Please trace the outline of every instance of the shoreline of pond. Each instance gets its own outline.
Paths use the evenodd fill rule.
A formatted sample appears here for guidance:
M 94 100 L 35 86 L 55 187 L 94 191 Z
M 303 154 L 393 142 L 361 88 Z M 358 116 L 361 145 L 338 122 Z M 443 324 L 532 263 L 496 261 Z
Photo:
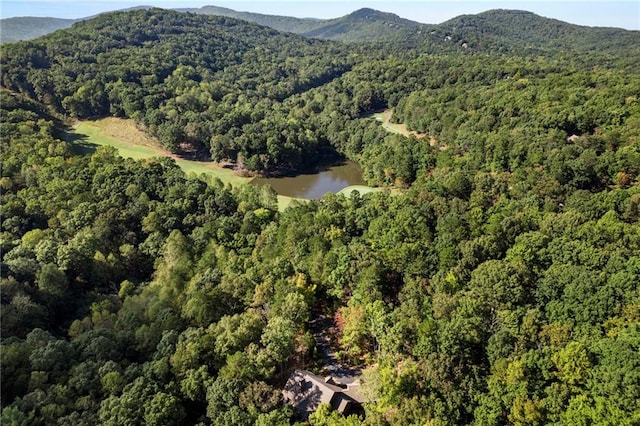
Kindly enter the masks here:
M 74 145 L 79 153 L 91 154 L 97 146 L 111 146 L 117 149 L 121 156 L 136 159 L 158 157 L 172 157 L 185 173 L 205 174 L 212 176 L 232 185 L 249 184 L 256 185 L 271 184 L 278 195 L 280 209 L 286 208 L 295 200 L 303 201 L 320 198 L 326 193 L 349 195 L 351 187 L 362 194 L 377 190 L 366 185 L 362 176 L 362 169 L 357 162 L 346 159 L 337 159 L 332 164 L 323 165 L 312 170 L 293 174 L 277 176 L 241 176 L 233 168 L 209 161 L 188 160 L 172 154 L 164 150 L 147 135 L 128 120 L 109 117 L 105 119 L 80 121 L 73 126 L 73 130 L 68 135 L 68 142 Z M 136 133 L 134 138 L 126 138 L 130 140 L 142 140 L 143 143 L 126 142 L 108 129 L 117 124 L 120 133 L 124 129 Z M 298 187 L 298 193 L 290 191 L 293 187 Z M 311 184 L 311 189 L 305 190 Z M 116 119 L 118 123 L 111 123 Z

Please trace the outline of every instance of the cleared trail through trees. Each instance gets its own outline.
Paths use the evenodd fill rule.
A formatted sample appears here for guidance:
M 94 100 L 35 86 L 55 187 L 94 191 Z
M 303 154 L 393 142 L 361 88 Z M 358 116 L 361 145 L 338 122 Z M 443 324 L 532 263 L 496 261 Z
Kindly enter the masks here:
M 390 109 L 385 109 L 384 111 L 376 113 L 373 116 L 375 119 L 381 122 L 384 129 L 392 133 L 396 133 L 408 137 L 412 135 L 419 139 L 428 136 L 424 133 L 420 133 L 416 131 L 409 131 L 404 123 L 391 123 L 390 120 L 392 116 L 393 111 Z
M 333 333 L 337 326 L 333 318 L 323 314 L 316 312 L 312 321 L 310 321 L 310 327 L 314 337 L 318 354 L 324 365 L 324 373 L 333 377 L 337 383 L 347 384 L 352 382 L 361 375 L 361 370 L 357 368 L 344 365 L 339 361 L 335 347 L 331 341 Z

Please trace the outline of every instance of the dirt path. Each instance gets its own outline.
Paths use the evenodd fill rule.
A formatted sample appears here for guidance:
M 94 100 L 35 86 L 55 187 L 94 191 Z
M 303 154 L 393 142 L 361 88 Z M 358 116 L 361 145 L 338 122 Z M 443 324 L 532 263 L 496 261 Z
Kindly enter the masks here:
M 379 118 L 382 118 L 382 124 L 385 129 L 391 132 L 401 134 L 407 137 L 414 136 L 419 139 L 427 136 L 427 133 L 421 133 L 414 131 L 409 131 L 404 123 L 391 123 L 390 120 L 392 116 L 393 112 L 391 109 L 387 109 L 381 112 Z
M 404 123 L 391 123 L 390 120 L 393 113 L 392 109 L 386 109 L 381 112 L 373 114 L 378 121 L 380 121 L 384 129 L 392 133 L 401 134 L 406 137 L 413 136 L 419 139 L 429 136 L 425 133 L 420 133 L 416 131 L 409 131 Z M 432 147 L 438 144 L 437 140 L 432 136 L 429 137 L 429 142 Z M 442 149 L 444 147 L 439 147 Z
M 340 363 L 337 357 L 336 351 L 331 341 L 332 331 L 336 329 L 336 324 L 332 318 L 320 313 L 316 313 L 313 320 L 310 323 L 310 327 L 316 342 L 316 347 L 320 358 L 324 364 L 324 368 L 327 375 L 331 375 L 338 383 L 348 383 L 352 382 L 361 375 L 360 369 L 346 366 Z

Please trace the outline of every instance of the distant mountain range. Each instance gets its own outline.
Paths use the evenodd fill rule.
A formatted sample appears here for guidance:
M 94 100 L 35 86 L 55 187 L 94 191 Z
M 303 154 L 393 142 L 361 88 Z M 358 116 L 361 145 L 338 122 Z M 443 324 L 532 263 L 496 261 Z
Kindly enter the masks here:
M 344 41 L 365 41 L 382 39 L 386 38 L 402 29 L 419 27 L 425 25 L 420 23 L 402 18 L 394 14 L 367 8 L 360 9 L 342 17 L 331 19 L 300 18 L 244 12 L 239 12 L 229 9 L 213 6 L 206 6 L 199 9 L 177 9 L 181 11 L 204 14 L 226 16 L 244 20 L 273 28 L 282 31 L 295 33 L 308 37 Z
M 393 14 L 370 9 L 361 9 L 340 18 L 330 19 L 301 18 L 245 12 L 241 12 L 226 8 L 214 6 L 205 6 L 200 8 L 180 8 L 174 10 L 182 12 L 230 17 L 273 28 L 279 31 L 294 33 L 308 37 L 344 41 L 367 41 L 387 38 L 402 29 L 413 28 L 425 25 L 420 23 L 405 19 Z M 4 43 L 32 39 L 52 32 L 57 30 L 71 27 L 73 23 L 92 18 L 88 17 L 75 20 L 68 19 L 26 17 L 0 19 L 0 41 Z M 152 6 L 140 6 L 132 9 L 148 9 Z
M 96 15 L 86 17 L 77 19 L 68 19 L 48 17 L 16 17 L 0 19 L 0 43 L 6 43 L 34 39 L 61 29 L 65 29 L 71 27 L 74 23 L 90 19 L 96 16 Z M 152 6 L 139 6 L 131 8 L 121 9 L 119 11 L 146 9 L 152 8 Z
M 396 42 L 407 47 L 418 48 L 447 42 L 452 46 L 482 50 L 535 53 L 558 49 L 573 51 L 607 51 L 619 53 L 639 52 L 637 45 L 640 32 L 613 28 L 580 26 L 553 19 L 542 17 L 530 12 L 515 10 L 492 10 L 473 15 L 462 15 L 437 25 L 421 23 L 402 18 L 394 14 L 367 8 L 360 9 L 342 17 L 331 19 L 300 18 L 245 12 L 214 6 L 206 6 L 199 8 L 186 8 L 174 9 L 180 12 L 229 17 L 251 22 L 285 32 L 295 33 L 307 37 L 352 42 L 383 40 Z M 11 42 L 35 38 L 57 30 L 70 27 L 73 23 L 92 18 L 88 17 L 77 20 L 52 18 L 19 17 L 0 20 L 0 42 Z M 152 6 L 140 6 L 131 9 L 148 9 Z
M 44 17 L 15 17 L 0 20 L 0 43 L 12 42 L 33 39 L 61 29 L 70 27 L 79 20 Z
M 255 23 L 276 29 L 280 31 L 289 32 L 299 34 L 303 34 L 316 28 L 322 26 L 325 21 L 320 19 L 308 18 L 299 18 L 286 16 L 270 15 L 257 13 L 236 11 L 231 9 L 215 6 L 205 6 L 200 8 L 190 8 L 176 9 L 177 11 L 208 15 L 215 15 L 235 18 Z
M 295 33 L 307 37 L 343 41 L 367 41 L 384 39 L 396 34 L 399 30 L 424 26 L 424 24 L 402 18 L 394 14 L 367 8 L 360 9 L 342 17 L 331 19 L 299 18 L 284 16 L 262 14 L 246 12 L 240 12 L 230 9 L 213 6 L 205 6 L 198 9 L 175 9 L 184 12 L 232 17 L 270 27 L 280 31 Z

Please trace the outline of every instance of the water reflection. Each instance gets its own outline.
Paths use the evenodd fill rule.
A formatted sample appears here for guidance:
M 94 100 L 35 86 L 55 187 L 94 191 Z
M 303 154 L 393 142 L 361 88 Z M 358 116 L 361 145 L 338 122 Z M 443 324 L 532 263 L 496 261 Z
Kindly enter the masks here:
M 270 184 L 278 194 L 291 197 L 310 199 L 318 199 L 328 192 L 335 193 L 351 185 L 365 185 L 362 175 L 362 171 L 359 165 L 352 161 L 345 161 L 345 162 L 315 173 L 303 174 L 291 177 L 263 178 L 256 178 L 251 183 L 259 185 Z

